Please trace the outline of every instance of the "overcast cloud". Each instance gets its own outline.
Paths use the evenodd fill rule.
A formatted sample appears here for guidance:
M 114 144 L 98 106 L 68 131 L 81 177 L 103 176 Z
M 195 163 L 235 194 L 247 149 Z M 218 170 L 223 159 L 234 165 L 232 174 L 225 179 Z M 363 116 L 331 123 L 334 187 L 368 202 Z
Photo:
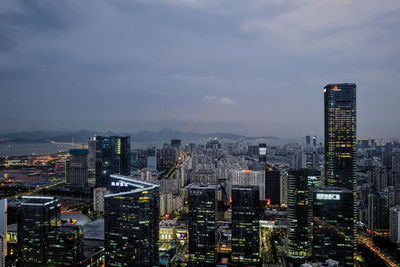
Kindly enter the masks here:
M 83 1 L 49 0 L 1 0 L 0 5 L 0 131 L 80 129 L 122 131 L 156 130 L 166 127 L 184 131 L 214 132 L 221 131 L 252 135 L 274 135 L 284 137 L 297 137 L 309 134 L 323 135 L 323 86 L 333 82 L 356 82 L 358 87 L 358 137 L 399 137 L 400 89 L 400 1 L 396 0 L 268 0 L 87 0 Z

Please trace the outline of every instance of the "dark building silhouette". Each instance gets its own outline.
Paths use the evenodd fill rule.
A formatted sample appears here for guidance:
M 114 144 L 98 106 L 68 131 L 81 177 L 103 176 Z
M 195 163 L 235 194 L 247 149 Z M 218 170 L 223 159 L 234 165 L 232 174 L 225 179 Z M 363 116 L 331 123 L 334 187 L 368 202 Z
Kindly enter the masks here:
M 113 174 L 126 175 L 130 175 L 130 136 L 111 136 L 107 137 L 103 136 L 96 136 L 96 187 L 108 187 L 110 183 L 110 175 Z
M 320 185 L 320 171 L 313 169 L 299 169 L 297 170 L 289 170 L 288 175 L 288 203 L 287 214 L 288 218 L 287 239 L 287 248 L 288 256 L 292 258 L 308 258 L 312 256 L 312 194 L 311 189 Z
M 280 171 L 275 169 L 271 169 L 267 168 L 265 171 L 265 198 L 270 205 L 279 205 L 280 203 Z
M 179 148 L 181 147 L 181 140 L 179 139 L 171 139 L 171 146 Z
M 232 266 L 256 266 L 260 264 L 260 254 L 259 221 L 260 217 L 259 202 L 259 187 L 255 186 L 234 186 L 232 189 L 232 252 L 231 256 L 232 262 Z
M 311 136 L 306 136 L 306 143 L 307 145 L 311 145 Z
M 35 266 L 35 264 L 47 265 L 47 249 L 49 245 L 49 233 L 56 227 L 58 222 L 60 222 L 60 205 L 55 197 L 27 196 L 22 196 L 22 202 L 18 212 L 18 257 L 19 261 L 22 266 Z
M 353 222 L 352 232 L 346 232 L 346 240 L 352 246 L 345 245 L 344 248 L 349 250 L 348 253 L 355 256 L 357 242 L 356 237 L 356 220 L 357 216 L 356 205 L 356 187 L 357 183 L 356 168 L 356 146 L 357 142 L 356 135 L 356 84 L 352 83 L 345 83 L 341 84 L 330 84 L 324 87 L 325 115 L 325 185 L 349 189 L 353 194 L 352 200 L 346 199 L 348 202 L 342 204 L 352 208 L 353 214 L 346 214 L 348 220 Z M 352 265 L 354 262 L 354 256 L 351 260 L 346 258 L 346 265 Z
M 313 204 L 313 257 L 317 260 L 323 262 L 328 259 L 332 259 L 338 261 L 341 266 L 353 266 L 354 246 L 352 238 L 353 234 L 353 207 L 351 204 L 353 200 L 353 192 L 347 188 L 327 187 L 322 188 L 315 188 L 313 191 L 313 196 L 312 200 Z
M 189 266 L 215 266 L 217 258 L 216 251 L 217 238 L 216 231 L 216 216 L 218 204 L 217 203 L 217 193 L 218 185 L 208 185 L 194 184 L 189 188 L 188 197 L 189 215 L 188 219 L 189 237 Z
M 248 155 L 251 156 L 258 156 L 259 154 L 259 147 L 256 145 L 249 145 L 248 148 Z
M 159 234 L 159 186 L 129 177 L 118 175 L 110 175 L 111 181 L 110 194 L 105 195 L 104 203 L 105 239 L 106 266 L 159 266 L 158 242 Z

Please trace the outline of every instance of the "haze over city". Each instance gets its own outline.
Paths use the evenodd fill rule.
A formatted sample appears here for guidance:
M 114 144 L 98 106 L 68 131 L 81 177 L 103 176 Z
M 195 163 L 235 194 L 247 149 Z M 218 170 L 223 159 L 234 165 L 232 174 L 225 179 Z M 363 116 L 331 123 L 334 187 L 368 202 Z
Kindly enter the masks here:
M 138 0 L 132 1 L 1 1 L 0 6 L 0 114 L 1 132 L 41 130 L 103 130 L 124 131 L 157 130 L 166 127 L 183 131 L 214 132 L 229 132 L 254 136 L 270 135 L 291 138 L 323 133 L 323 88 L 327 83 L 342 82 L 357 82 L 357 124 L 359 137 L 396 137 L 400 131 L 398 120 L 400 91 L 398 90 L 400 65 L 399 38 L 400 2 L 395 0 L 382 2 L 370 0 L 360 1 L 289 1 L 285 0 L 265 1 Z

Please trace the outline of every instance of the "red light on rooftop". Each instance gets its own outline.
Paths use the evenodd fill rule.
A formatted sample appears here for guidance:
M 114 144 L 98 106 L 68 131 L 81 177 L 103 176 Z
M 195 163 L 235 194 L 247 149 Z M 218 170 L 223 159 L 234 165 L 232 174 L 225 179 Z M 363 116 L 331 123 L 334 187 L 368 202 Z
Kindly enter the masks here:
M 331 89 L 334 91 L 338 91 L 339 89 L 337 85 L 336 85 Z

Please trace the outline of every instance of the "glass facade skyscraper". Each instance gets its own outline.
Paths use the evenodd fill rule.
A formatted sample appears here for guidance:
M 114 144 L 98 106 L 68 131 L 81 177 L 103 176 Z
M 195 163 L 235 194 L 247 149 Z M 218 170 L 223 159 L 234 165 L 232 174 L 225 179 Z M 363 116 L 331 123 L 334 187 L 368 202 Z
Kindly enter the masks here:
M 231 257 L 233 266 L 258 266 L 260 263 L 260 245 L 259 222 L 260 217 L 259 200 L 259 187 L 255 186 L 234 186 L 232 189 L 232 255 Z
M 22 196 L 22 202 L 18 212 L 18 246 L 19 260 L 22 266 L 34 266 L 37 264 L 41 264 L 45 265 L 47 262 L 47 250 L 49 243 L 48 235 L 60 222 L 60 205 L 56 197 L 26 196 Z
M 312 256 L 312 201 L 311 203 L 312 194 L 311 189 L 320 185 L 320 171 L 313 169 L 299 169 L 297 170 L 289 170 L 288 175 L 288 205 L 287 214 L 288 218 L 287 239 L 287 248 L 288 256 L 292 258 L 308 258 Z
M 356 178 L 356 90 L 356 84 L 352 83 L 344 83 L 340 84 L 330 84 L 324 87 L 325 117 L 325 185 L 348 189 L 353 195 L 352 199 L 345 199 L 348 202 L 341 204 L 352 208 L 353 214 L 345 214 L 350 217 L 346 219 L 353 222 L 352 232 L 346 232 L 346 245 L 344 246 L 354 257 L 356 248 L 356 220 L 357 216 L 356 205 L 356 187 L 357 183 Z M 350 261 L 346 257 L 346 265 L 351 265 L 354 261 Z
M 281 179 L 279 170 L 266 168 L 265 173 L 265 198 L 271 206 L 272 205 L 280 205 L 280 185 Z
M 96 187 L 105 187 L 109 186 L 110 178 L 110 174 L 130 175 L 130 136 L 96 136 L 96 154 L 95 158 L 96 162 Z
M 216 250 L 217 241 L 216 228 L 217 198 L 217 191 L 218 185 L 205 185 L 195 184 L 189 188 L 188 197 L 189 214 L 188 218 L 189 238 L 189 266 L 215 266 L 215 265 L 217 259 Z
M 87 187 L 88 183 L 88 150 L 86 149 L 71 149 L 70 151 L 71 159 L 69 164 L 70 172 L 70 187 L 75 188 L 84 189 Z
M 159 266 L 158 242 L 159 234 L 159 187 L 160 186 L 120 175 L 110 175 L 110 194 L 106 194 L 104 202 L 105 234 L 105 242 L 106 266 Z
M 328 187 L 318 188 L 313 189 L 313 195 L 312 199 L 313 205 L 313 257 L 317 260 L 323 262 L 328 259 L 332 259 L 338 261 L 341 266 L 353 266 L 354 262 L 354 255 L 352 238 L 354 230 L 353 211 L 353 206 L 351 205 L 353 198 L 353 194 L 351 190 L 344 188 Z

